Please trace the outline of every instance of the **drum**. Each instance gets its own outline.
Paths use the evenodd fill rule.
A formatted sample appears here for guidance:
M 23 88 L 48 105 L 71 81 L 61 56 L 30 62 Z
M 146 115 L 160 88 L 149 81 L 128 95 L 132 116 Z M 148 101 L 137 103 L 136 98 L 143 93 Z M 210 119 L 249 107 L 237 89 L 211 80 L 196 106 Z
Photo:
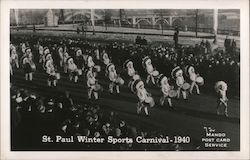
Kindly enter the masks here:
M 152 75 L 155 77 L 159 75 L 159 72 L 155 70 L 155 71 L 152 72 Z
M 185 82 L 182 87 L 183 90 L 188 90 L 190 88 L 190 84 Z
M 60 78 L 60 73 L 56 73 L 55 75 L 57 80 L 61 79 Z
M 155 103 L 153 98 L 152 97 L 148 97 L 145 99 L 145 103 L 149 104 L 150 107 L 154 107 Z
M 34 63 L 30 63 L 30 67 L 32 72 L 35 72 L 36 71 L 36 67 Z
M 99 72 L 101 71 L 101 67 L 99 65 L 95 65 L 94 67 L 98 73 Z
M 204 85 L 204 79 L 203 78 L 199 76 L 199 77 L 196 78 L 196 80 L 197 84 L 201 86 Z
M 116 80 L 116 83 L 119 85 L 123 85 L 124 84 L 124 80 L 120 77 L 119 76 Z
M 102 91 L 103 89 L 101 85 L 100 84 L 96 84 L 93 89 L 95 92 Z
M 177 96 L 177 91 L 173 90 L 170 90 L 169 93 L 169 97 L 172 98 L 173 98 Z

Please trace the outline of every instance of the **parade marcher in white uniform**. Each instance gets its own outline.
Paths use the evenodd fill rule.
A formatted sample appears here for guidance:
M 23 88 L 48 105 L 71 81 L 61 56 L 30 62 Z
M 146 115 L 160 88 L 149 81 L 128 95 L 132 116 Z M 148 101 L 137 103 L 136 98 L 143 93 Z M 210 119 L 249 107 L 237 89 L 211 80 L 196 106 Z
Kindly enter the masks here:
M 190 87 L 190 86 L 187 82 L 186 84 L 183 76 L 183 72 L 182 69 L 178 66 L 174 68 L 171 73 L 172 77 L 172 78 L 176 80 L 176 84 L 178 88 L 177 89 L 177 96 L 178 100 L 180 98 L 180 94 L 182 93 L 183 99 L 187 99 L 187 91 Z M 188 85 L 188 87 L 185 86 Z
M 26 48 L 25 53 L 25 55 L 23 59 L 22 58 L 22 62 L 25 74 L 25 80 L 29 80 L 32 81 L 33 79 L 33 72 L 35 72 L 36 68 L 36 67 L 33 61 L 33 56 L 30 48 Z
M 91 70 L 95 75 L 96 77 L 98 71 L 99 73 L 101 70 L 101 68 L 98 64 L 97 66 L 93 60 L 93 57 L 88 55 L 86 58 L 86 65 L 88 70 L 90 70 L 91 68 Z
M 67 61 L 70 56 L 69 55 L 67 52 L 64 52 L 63 57 L 63 65 L 64 73 L 67 73 L 68 71 L 68 65 Z
M 111 63 L 111 61 L 108 55 L 105 51 L 103 51 L 103 55 L 102 56 L 103 62 L 106 66 Z
M 160 105 L 163 106 L 165 101 L 166 98 L 169 106 L 169 107 L 173 108 L 172 101 L 170 95 L 171 87 L 168 82 L 168 78 L 162 74 L 161 73 L 157 79 L 157 83 L 160 88 L 161 86 L 162 97 L 160 99 Z
M 41 45 L 38 46 L 39 58 L 39 63 L 42 64 L 43 62 L 44 51 L 44 47 Z
M 82 71 L 83 71 L 85 67 L 84 64 L 84 60 L 82 52 L 83 51 L 79 48 L 77 48 L 75 53 L 75 57 L 74 61 L 77 66 L 79 75 L 82 75 Z
M 191 81 L 191 85 L 189 91 L 190 95 L 191 94 L 193 93 L 193 89 L 195 86 L 196 92 L 199 96 L 200 92 L 199 87 L 197 83 L 197 78 L 200 77 L 198 73 L 197 75 L 195 72 L 195 70 L 193 66 L 186 66 L 185 68 L 185 72 L 187 76 L 188 76 Z
M 21 43 L 21 49 L 23 54 L 26 54 L 26 50 L 25 52 L 26 48 L 27 48 L 25 43 Z
M 60 77 L 58 72 L 57 74 L 54 66 L 53 61 L 51 54 L 47 54 L 46 57 L 46 65 L 45 63 L 46 72 L 48 75 L 48 80 L 47 78 L 48 86 L 53 86 L 51 85 L 55 86 L 57 85 L 57 81 Z
M 143 58 L 142 63 L 142 64 L 148 75 L 146 81 L 146 83 L 149 83 L 150 79 L 154 85 L 155 83 L 155 77 L 159 75 L 159 72 L 155 70 L 152 64 L 152 63 L 151 59 L 147 56 Z
M 86 60 L 87 62 L 87 66 L 88 68 L 92 68 L 96 65 L 95 64 L 93 60 L 92 56 L 87 56 Z
M 137 107 L 137 114 L 141 114 L 142 108 L 147 116 L 149 115 L 148 108 L 149 107 L 153 107 L 155 104 L 153 98 L 151 96 L 146 90 L 144 86 L 144 84 L 142 80 L 138 79 L 136 81 L 135 79 L 131 86 L 132 93 L 133 92 L 137 95 L 139 102 L 138 100 Z
M 132 61 L 128 59 L 128 61 L 127 59 L 124 63 L 124 67 L 126 70 L 129 77 L 134 77 L 132 76 L 136 75 L 136 72 L 134 68 L 133 63 Z
M 93 95 L 96 101 L 98 98 L 98 90 L 96 88 L 98 84 L 94 74 L 93 73 L 91 68 L 87 73 L 87 79 L 88 95 L 88 99 L 91 99 L 92 95 Z
M 14 67 L 19 68 L 19 60 L 17 52 L 16 54 L 16 50 L 15 46 L 12 46 L 10 49 L 10 53 L 11 51 L 10 56 L 10 65 L 11 75 L 13 75 L 13 69 Z
M 46 55 L 50 54 L 50 51 L 48 47 L 44 47 L 43 49 L 43 53 L 42 60 L 44 70 L 46 70 L 46 65 L 45 67 L 46 59 Z
M 79 77 L 78 73 L 78 69 L 75 63 L 74 62 L 73 58 L 71 57 L 70 56 L 67 60 L 67 70 L 69 71 L 67 71 L 69 74 L 69 78 L 71 82 L 74 78 L 74 82 L 77 83 L 78 79 L 78 75 Z
M 223 107 L 224 105 L 224 114 L 227 118 L 228 116 L 228 99 L 226 94 L 227 88 L 227 84 L 223 81 L 218 81 L 215 85 L 215 90 L 218 96 L 217 105 L 217 115 L 220 115 L 221 106 Z
M 94 53 L 95 57 L 99 62 L 100 58 L 100 52 L 99 48 L 95 48 Z
M 114 64 L 110 63 L 109 65 L 108 63 L 106 70 L 106 74 L 107 74 L 110 81 L 109 88 L 110 93 L 113 93 L 113 89 L 115 86 L 116 90 L 116 94 L 117 92 L 119 95 L 120 91 L 120 85 L 123 85 L 124 83 L 123 79 L 120 78 L 116 71 Z
M 59 59 L 60 57 L 59 63 L 60 67 L 63 67 L 64 59 L 64 52 L 63 47 L 59 47 L 57 51 L 58 51 Z

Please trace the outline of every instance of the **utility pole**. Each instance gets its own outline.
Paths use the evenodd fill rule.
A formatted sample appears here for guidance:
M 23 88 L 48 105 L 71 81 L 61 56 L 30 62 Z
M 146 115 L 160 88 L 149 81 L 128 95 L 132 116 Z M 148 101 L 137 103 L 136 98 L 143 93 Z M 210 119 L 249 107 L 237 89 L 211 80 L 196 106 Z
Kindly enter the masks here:
M 14 12 L 16 24 L 17 28 L 19 25 L 19 16 L 18 9 L 14 9 Z
M 93 32 L 93 35 L 95 35 L 95 27 L 94 14 L 94 9 L 91 9 L 91 20 Z
M 217 36 L 218 24 L 218 9 L 214 9 L 213 18 L 213 26 L 214 36 Z
M 72 20 L 73 27 L 74 29 L 74 22 L 73 15 L 74 17 L 73 12 L 73 10 L 71 8 L 71 12 L 72 18 L 71 16 Z
M 195 12 L 195 33 L 196 39 L 198 35 L 197 31 L 198 33 L 198 9 L 196 9 Z
M 163 14 L 163 10 L 161 8 L 161 26 L 162 34 L 163 36 L 163 30 L 164 32 L 163 25 L 163 19 L 164 21 Z
M 64 10 L 62 9 L 60 9 L 60 20 L 63 25 L 65 20 L 64 14 Z

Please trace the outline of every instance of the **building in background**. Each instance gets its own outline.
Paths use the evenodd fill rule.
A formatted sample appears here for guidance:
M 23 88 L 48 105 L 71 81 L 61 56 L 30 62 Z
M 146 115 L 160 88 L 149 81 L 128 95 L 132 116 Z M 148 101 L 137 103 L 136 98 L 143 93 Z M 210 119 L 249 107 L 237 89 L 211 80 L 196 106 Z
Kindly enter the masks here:
M 58 19 L 59 21 L 58 15 L 57 17 L 51 9 L 49 9 L 45 17 L 44 18 L 44 22 L 45 26 L 58 26 Z

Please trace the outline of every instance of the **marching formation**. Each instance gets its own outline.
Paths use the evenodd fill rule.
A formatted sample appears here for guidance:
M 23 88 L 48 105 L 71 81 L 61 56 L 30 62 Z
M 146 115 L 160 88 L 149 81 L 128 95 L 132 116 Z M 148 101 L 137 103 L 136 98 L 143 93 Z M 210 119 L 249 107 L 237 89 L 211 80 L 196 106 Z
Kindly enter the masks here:
M 88 99 L 98 100 L 100 92 L 104 90 L 98 81 L 99 75 L 105 72 L 105 76 L 110 81 L 107 90 L 112 94 L 119 94 L 121 91 L 121 86 L 126 84 L 130 90 L 138 99 L 137 108 L 137 113 L 141 115 L 143 110 L 147 117 L 149 113 L 148 107 L 155 107 L 155 99 L 147 89 L 146 85 L 153 85 L 158 88 L 162 94 L 158 103 L 162 106 L 167 102 L 168 106 L 172 109 L 174 109 L 173 98 L 180 99 L 182 96 L 184 100 L 187 100 L 189 95 L 196 94 L 200 95 L 200 86 L 204 85 L 204 78 L 196 72 L 194 65 L 188 64 L 184 66 L 182 65 L 176 65 L 171 70 L 171 78 L 157 70 L 149 56 L 143 56 L 140 63 L 145 72 L 146 76 L 144 80 L 144 75 L 140 75 L 136 68 L 132 59 L 128 56 L 120 65 L 112 61 L 112 56 L 107 53 L 105 49 L 99 50 L 97 47 L 93 52 L 87 49 L 83 52 L 80 47 L 74 47 L 69 49 L 66 45 L 54 46 L 52 47 L 53 53 L 51 53 L 51 46 L 50 48 L 45 45 L 41 45 L 38 41 L 36 45 L 36 50 L 32 50 L 27 43 L 23 43 L 18 46 L 10 44 L 10 74 L 13 75 L 13 69 L 23 67 L 25 81 L 33 81 L 33 75 L 39 68 L 47 74 L 47 85 L 50 87 L 56 87 L 62 73 L 68 75 L 68 79 L 74 83 L 78 83 L 79 78 L 83 76 L 86 81 L 86 85 L 88 89 Z M 218 116 L 220 113 L 220 108 L 224 106 L 224 115 L 228 117 L 227 106 L 227 102 L 228 100 L 226 95 L 227 85 L 225 81 L 220 81 L 215 84 L 215 90 L 218 95 L 217 112 Z M 18 54 L 16 47 L 21 48 L 21 54 Z M 35 63 L 35 58 L 38 57 L 37 63 Z M 129 80 L 125 82 L 126 78 Z

